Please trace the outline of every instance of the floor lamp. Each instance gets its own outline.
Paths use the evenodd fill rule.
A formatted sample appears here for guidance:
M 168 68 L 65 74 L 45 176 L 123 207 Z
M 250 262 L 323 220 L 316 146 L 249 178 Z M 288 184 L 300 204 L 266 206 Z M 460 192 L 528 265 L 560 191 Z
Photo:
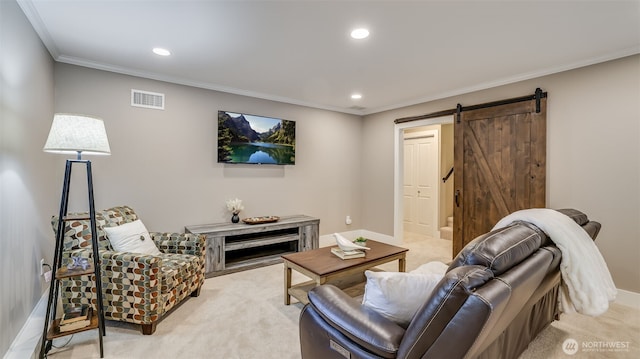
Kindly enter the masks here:
M 67 159 L 57 227 L 54 259 L 53 260 L 52 275 L 54 279 L 49 288 L 49 297 L 45 319 L 40 357 L 44 357 L 51 348 L 53 337 L 68 335 L 59 331 L 59 323 L 56 319 L 56 311 L 59 286 L 59 280 L 74 275 L 95 275 L 97 320 L 95 325 L 82 329 L 84 330 L 99 328 L 100 356 L 103 357 L 103 345 L 102 338 L 105 333 L 104 314 L 102 298 L 102 288 L 98 249 L 98 245 L 91 166 L 91 161 L 81 159 L 82 154 L 101 155 L 110 155 L 110 149 L 103 120 L 97 118 L 72 114 L 55 114 L 47 141 L 43 149 L 46 152 L 69 154 L 77 154 L 77 159 Z M 91 225 L 93 265 L 90 269 L 74 273 L 72 268 L 59 268 L 62 263 L 62 258 L 65 221 L 70 220 L 67 216 L 71 171 L 73 164 L 82 164 L 86 165 L 89 204 L 89 217 Z

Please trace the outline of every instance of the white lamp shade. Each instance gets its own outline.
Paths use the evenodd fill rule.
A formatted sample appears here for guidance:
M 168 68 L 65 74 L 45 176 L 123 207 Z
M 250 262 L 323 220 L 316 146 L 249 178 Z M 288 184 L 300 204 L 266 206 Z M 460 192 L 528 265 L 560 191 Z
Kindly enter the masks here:
M 55 114 L 49 134 L 46 142 L 43 151 L 57 153 L 77 153 L 99 155 L 110 155 L 110 149 L 106 132 L 103 120 L 96 118 L 82 115 L 68 114 Z

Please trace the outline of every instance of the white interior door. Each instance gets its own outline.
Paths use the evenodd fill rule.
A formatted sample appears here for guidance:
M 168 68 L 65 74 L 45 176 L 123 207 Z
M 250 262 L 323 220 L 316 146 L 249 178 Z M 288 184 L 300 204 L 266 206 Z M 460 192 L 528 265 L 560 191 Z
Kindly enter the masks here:
M 432 237 L 436 237 L 438 206 L 437 196 L 438 186 L 439 152 L 438 130 L 430 130 L 409 134 L 404 141 L 404 230 Z

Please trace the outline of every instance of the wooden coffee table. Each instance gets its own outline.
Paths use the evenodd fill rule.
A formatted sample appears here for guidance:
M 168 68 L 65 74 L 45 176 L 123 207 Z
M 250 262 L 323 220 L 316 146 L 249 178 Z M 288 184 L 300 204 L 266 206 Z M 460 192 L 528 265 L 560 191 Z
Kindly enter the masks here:
M 366 246 L 371 249 L 366 251 L 366 256 L 362 258 L 348 259 L 344 260 L 331 253 L 331 248 L 336 246 L 318 248 L 318 249 L 282 255 L 284 266 L 284 305 L 290 305 L 292 296 L 304 304 L 308 303 L 307 294 L 313 287 L 327 283 L 333 284 L 343 289 L 348 289 L 364 281 L 364 271 L 373 267 L 396 260 L 399 260 L 399 271 L 403 273 L 406 269 L 406 253 L 409 249 L 386 244 L 368 239 Z M 299 272 L 314 280 L 291 286 L 292 270 Z

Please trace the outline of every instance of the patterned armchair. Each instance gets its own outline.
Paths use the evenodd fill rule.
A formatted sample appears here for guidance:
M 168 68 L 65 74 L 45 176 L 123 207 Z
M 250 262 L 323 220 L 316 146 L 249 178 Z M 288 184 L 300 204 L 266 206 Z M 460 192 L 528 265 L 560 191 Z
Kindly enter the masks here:
M 205 278 L 205 236 L 191 234 L 150 232 L 151 237 L 162 254 L 158 256 L 114 251 L 103 229 L 135 221 L 139 218 L 131 207 L 123 206 L 96 212 L 96 221 L 101 269 L 103 304 L 106 319 L 141 324 L 142 334 L 149 335 L 154 333 L 159 320 L 176 305 L 189 296 L 197 297 Z M 90 220 L 85 220 L 65 221 L 63 247 L 63 265 L 67 264 L 72 256 L 92 258 L 91 247 Z M 63 308 L 92 303 L 95 309 L 95 283 L 88 275 L 61 280 L 61 295 Z M 56 233 L 58 220 L 57 216 L 52 219 L 53 228 Z

